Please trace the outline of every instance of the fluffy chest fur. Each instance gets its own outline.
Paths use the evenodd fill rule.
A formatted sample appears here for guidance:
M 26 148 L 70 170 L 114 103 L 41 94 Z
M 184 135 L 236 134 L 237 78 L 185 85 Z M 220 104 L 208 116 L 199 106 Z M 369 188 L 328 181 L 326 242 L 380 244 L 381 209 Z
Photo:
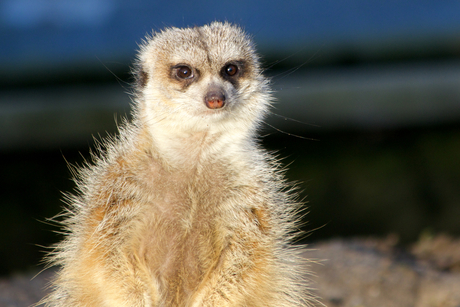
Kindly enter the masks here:
M 208 275 L 225 261 L 225 253 L 238 246 L 245 249 L 249 253 L 268 253 L 274 246 L 261 244 L 262 241 L 270 241 L 269 235 L 270 215 L 266 207 L 269 199 L 260 194 L 262 178 L 254 172 L 254 166 L 235 158 L 239 153 L 216 155 L 210 154 L 209 150 L 198 151 L 184 145 L 190 155 L 190 162 L 179 167 L 165 164 L 154 150 L 151 141 L 141 139 L 144 134 L 140 133 L 135 139 L 133 148 L 107 162 L 105 171 L 97 170 L 105 177 L 97 180 L 105 183 L 91 195 L 93 207 L 87 215 L 89 226 L 88 245 L 91 250 L 96 245 L 105 244 L 112 247 L 112 252 L 128 254 L 139 260 L 137 265 L 151 277 L 156 289 L 168 306 L 179 306 L 192 299 L 193 295 L 205 281 Z M 241 261 L 252 263 L 248 253 L 244 252 L 239 256 Z M 203 135 L 200 144 L 208 143 L 207 136 Z M 110 234 L 115 227 L 119 232 Z M 95 238 L 104 239 L 99 243 Z M 131 242 L 127 247 L 124 242 Z

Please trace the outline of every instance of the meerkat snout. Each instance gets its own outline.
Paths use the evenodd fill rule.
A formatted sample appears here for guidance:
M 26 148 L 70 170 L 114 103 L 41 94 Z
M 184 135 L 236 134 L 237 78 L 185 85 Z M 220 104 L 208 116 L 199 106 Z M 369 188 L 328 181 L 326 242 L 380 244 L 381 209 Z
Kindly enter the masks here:
M 208 91 L 204 98 L 206 106 L 210 109 L 219 109 L 223 107 L 224 107 L 226 97 L 224 91 L 220 88 L 215 86 L 211 86 L 208 90 Z

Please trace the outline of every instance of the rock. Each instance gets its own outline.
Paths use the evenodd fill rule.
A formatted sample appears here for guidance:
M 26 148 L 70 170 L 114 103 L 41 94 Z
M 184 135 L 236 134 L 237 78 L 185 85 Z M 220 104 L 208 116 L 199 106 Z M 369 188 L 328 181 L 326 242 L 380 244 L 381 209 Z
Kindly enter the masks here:
M 37 275 L 37 273 L 31 274 L 14 275 L 8 278 L 0 278 L 0 307 L 29 307 L 41 300 L 47 292 L 46 287 L 54 274 L 54 270 L 47 270 Z
M 326 306 L 333 307 L 372 307 L 376 306 L 395 307 L 460 307 L 460 275 L 458 271 L 450 270 L 442 270 L 428 262 L 423 258 L 417 258 L 418 253 L 407 253 L 396 247 L 394 238 L 390 238 L 386 240 L 365 239 L 355 240 L 334 240 L 313 245 L 313 250 L 308 252 L 308 257 L 317 259 L 317 263 L 312 264 L 312 270 L 315 274 L 316 292 Z M 456 250 L 459 241 L 451 240 L 452 245 L 448 250 Z M 418 250 L 416 245 L 412 250 Z
M 447 236 L 428 237 L 424 236 L 413 246 L 405 250 L 397 246 L 397 237 L 391 236 L 385 239 L 336 239 L 311 245 L 306 257 L 315 259 L 311 264 L 316 295 L 322 298 L 321 302 L 330 307 L 460 307 L 460 270 L 458 270 L 460 257 L 460 241 Z M 46 287 L 49 281 L 56 272 L 52 270 L 47 270 L 34 277 L 34 274 L 15 275 L 10 278 L 0 278 L 0 307 L 25 307 L 30 306 L 39 301 L 46 293 Z

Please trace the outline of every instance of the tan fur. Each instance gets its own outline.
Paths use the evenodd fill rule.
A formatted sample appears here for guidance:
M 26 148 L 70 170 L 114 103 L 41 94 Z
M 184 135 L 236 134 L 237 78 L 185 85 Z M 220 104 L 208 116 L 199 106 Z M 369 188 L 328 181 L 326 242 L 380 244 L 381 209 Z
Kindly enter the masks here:
M 148 37 L 142 46 L 135 67 L 136 82 L 133 121 L 121 126 L 119 135 L 105 143 L 94 163 L 78 171 L 76 178 L 79 194 L 68 198 L 69 205 L 64 223 L 68 233 L 51 256 L 52 263 L 61 266 L 50 296 L 43 301 L 48 306 L 257 306 L 309 306 L 314 301 L 305 282 L 306 264 L 300 257 L 301 248 L 290 245 L 298 230 L 295 214 L 300 208 L 288 191 L 278 163 L 257 145 L 255 133 L 271 102 L 268 80 L 263 76 L 251 41 L 241 29 L 226 23 L 216 22 L 206 26 L 186 29 L 170 28 Z M 213 109 L 204 104 L 205 95 L 212 89 L 217 89 L 225 95 L 225 107 Z M 195 77 L 185 80 L 178 78 L 174 68 L 179 64 L 192 68 Z M 238 66 L 238 74 L 231 78 L 222 71 L 230 62 Z

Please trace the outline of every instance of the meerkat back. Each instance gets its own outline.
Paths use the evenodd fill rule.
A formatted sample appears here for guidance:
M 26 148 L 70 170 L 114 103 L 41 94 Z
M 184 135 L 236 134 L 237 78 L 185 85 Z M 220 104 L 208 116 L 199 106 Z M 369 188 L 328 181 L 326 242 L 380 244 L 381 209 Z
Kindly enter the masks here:
M 79 170 L 76 176 L 78 194 L 69 197 L 65 221 L 66 236 L 50 256 L 52 264 L 60 266 L 51 295 L 42 302 L 48 306 L 308 306 L 315 300 L 308 292 L 306 265 L 301 257 L 302 249 L 291 245 L 298 228 L 295 214 L 300 209 L 287 187 L 277 162 L 257 144 L 256 131 L 271 103 L 268 81 L 263 75 L 252 42 L 240 28 L 226 23 L 215 22 L 207 26 L 183 29 L 170 28 L 148 37 L 141 47 L 134 69 L 136 79 L 133 103 L 133 120 L 122 125 L 118 136 L 106 141 L 93 163 Z

